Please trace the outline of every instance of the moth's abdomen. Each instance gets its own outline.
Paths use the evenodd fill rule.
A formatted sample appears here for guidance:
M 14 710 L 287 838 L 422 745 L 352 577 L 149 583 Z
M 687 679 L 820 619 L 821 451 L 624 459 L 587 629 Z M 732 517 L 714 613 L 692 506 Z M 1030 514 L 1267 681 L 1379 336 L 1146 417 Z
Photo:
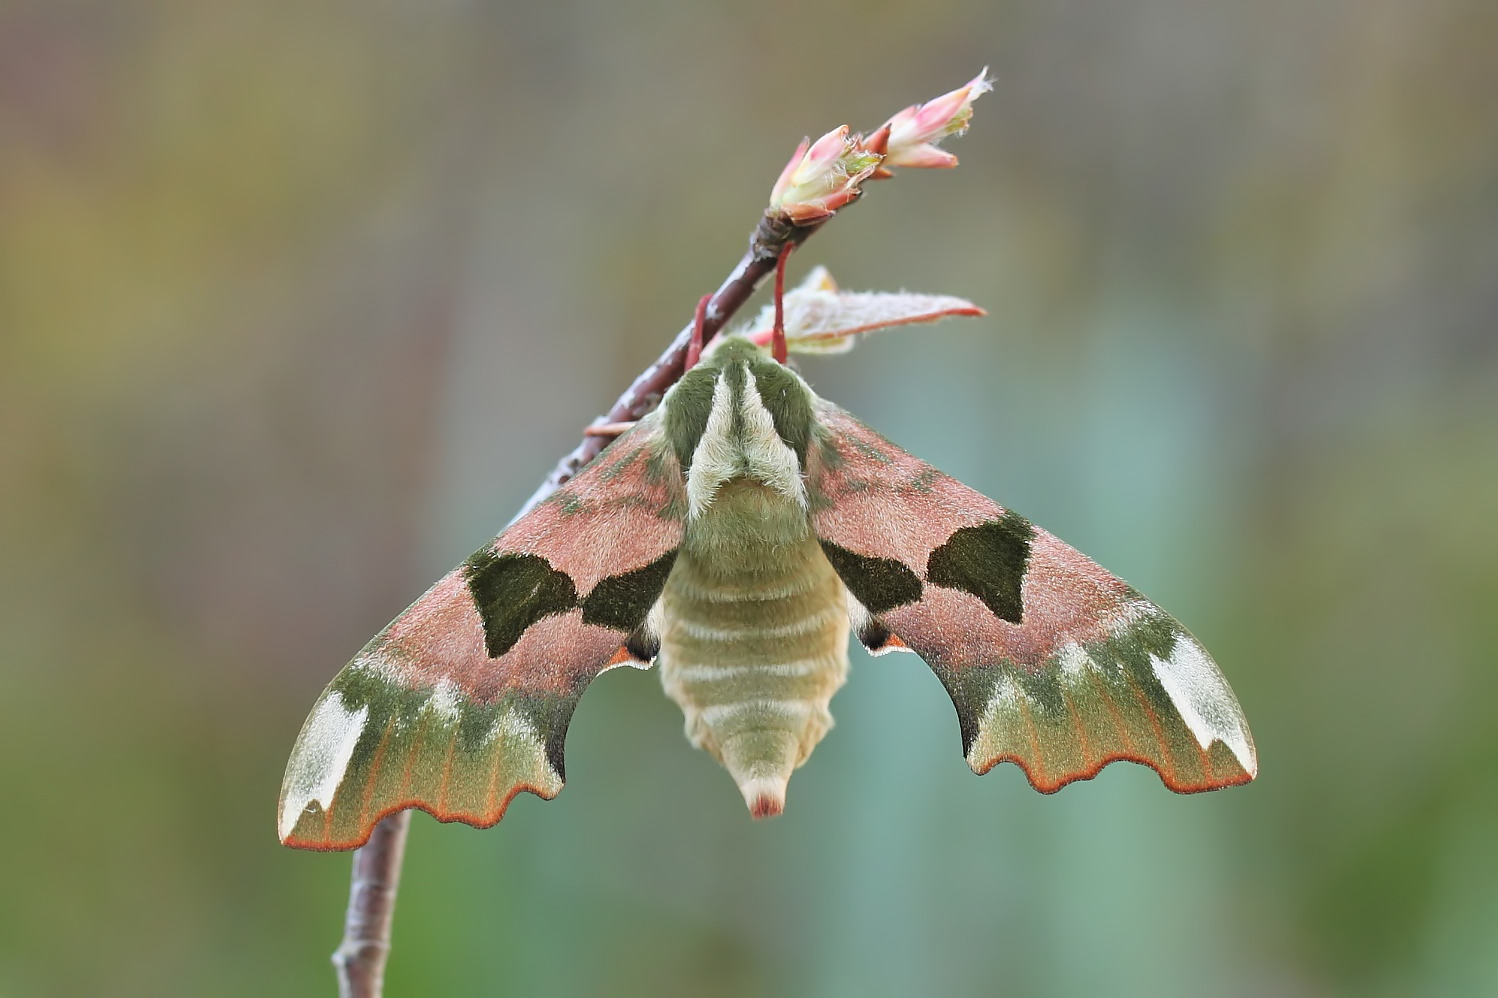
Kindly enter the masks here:
M 810 533 L 798 538 L 760 538 L 742 543 L 731 556 L 720 546 L 684 546 L 663 594 L 659 663 L 665 691 L 684 709 L 687 738 L 719 759 L 732 774 L 756 818 L 781 812 L 788 778 L 833 724 L 827 703 L 846 678 L 848 622 L 845 589 Z

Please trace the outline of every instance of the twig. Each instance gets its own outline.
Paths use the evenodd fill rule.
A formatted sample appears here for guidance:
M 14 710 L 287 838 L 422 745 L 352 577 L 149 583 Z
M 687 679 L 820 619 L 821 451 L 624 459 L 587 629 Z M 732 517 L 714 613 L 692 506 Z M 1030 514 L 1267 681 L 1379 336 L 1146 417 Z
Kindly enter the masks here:
M 384 970 L 390 947 L 390 932 L 403 855 L 410 819 L 410 811 L 400 811 L 380 821 L 372 831 L 369 841 L 354 853 L 352 879 L 343 940 L 331 958 L 337 972 L 340 998 L 377 998 L 382 994 Z

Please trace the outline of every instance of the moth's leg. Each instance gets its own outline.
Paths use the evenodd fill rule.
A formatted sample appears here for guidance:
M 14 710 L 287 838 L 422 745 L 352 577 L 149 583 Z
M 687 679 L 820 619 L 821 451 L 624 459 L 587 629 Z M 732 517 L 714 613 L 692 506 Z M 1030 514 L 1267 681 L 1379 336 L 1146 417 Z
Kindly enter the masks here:
M 786 364 L 788 354 L 784 325 L 784 310 L 783 305 L 785 268 L 788 257 L 795 245 L 793 242 L 787 242 L 782 249 L 777 260 L 774 287 L 774 325 L 772 335 L 772 354 L 777 363 Z
M 685 361 L 684 370 L 688 371 L 695 367 L 700 359 L 703 348 L 705 317 L 706 308 L 713 295 L 707 294 L 700 299 L 695 311 L 693 330 Z
M 583 429 L 583 436 L 614 437 L 621 435 L 631 429 L 636 425 L 635 421 L 592 424 Z

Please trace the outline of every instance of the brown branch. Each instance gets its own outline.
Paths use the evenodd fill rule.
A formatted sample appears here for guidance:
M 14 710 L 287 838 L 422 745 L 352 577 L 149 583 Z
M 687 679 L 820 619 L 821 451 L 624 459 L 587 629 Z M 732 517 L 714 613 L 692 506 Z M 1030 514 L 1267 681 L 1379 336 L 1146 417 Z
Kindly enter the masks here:
M 332 956 L 338 979 L 340 998 L 378 998 L 382 994 L 384 970 L 390 947 L 390 933 L 403 855 L 410 819 L 410 811 L 401 811 L 387 817 L 375 825 L 368 843 L 354 852 L 352 879 L 343 940 Z

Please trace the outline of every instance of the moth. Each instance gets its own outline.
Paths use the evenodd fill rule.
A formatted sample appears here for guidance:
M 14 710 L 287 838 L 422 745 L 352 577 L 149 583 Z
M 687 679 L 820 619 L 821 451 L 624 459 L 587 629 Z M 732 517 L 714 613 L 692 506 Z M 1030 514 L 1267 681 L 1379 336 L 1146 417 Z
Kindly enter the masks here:
M 756 819 L 782 813 L 789 777 L 833 725 L 828 703 L 847 678 L 850 631 L 871 653 L 913 652 L 934 671 L 953 700 L 967 764 L 980 775 L 1006 759 L 1021 765 L 1033 787 L 1049 794 L 1120 759 L 1152 766 L 1171 790 L 1187 793 L 1246 783 L 1258 773 L 1254 743 L 1238 701 L 1213 660 L 1185 628 L 1129 586 L 1050 534 L 901 449 L 817 394 L 790 368 L 778 330 L 768 348 L 745 336 L 720 337 L 646 415 L 564 486 L 445 576 L 361 650 L 321 695 L 296 742 L 282 788 L 277 831 L 286 845 L 323 850 L 359 847 L 383 816 L 409 806 L 481 827 L 493 825 L 521 790 L 552 799 L 564 785 L 564 740 L 575 705 L 593 678 L 614 667 L 658 668 L 665 691 L 683 710 L 687 738 L 726 767 Z

